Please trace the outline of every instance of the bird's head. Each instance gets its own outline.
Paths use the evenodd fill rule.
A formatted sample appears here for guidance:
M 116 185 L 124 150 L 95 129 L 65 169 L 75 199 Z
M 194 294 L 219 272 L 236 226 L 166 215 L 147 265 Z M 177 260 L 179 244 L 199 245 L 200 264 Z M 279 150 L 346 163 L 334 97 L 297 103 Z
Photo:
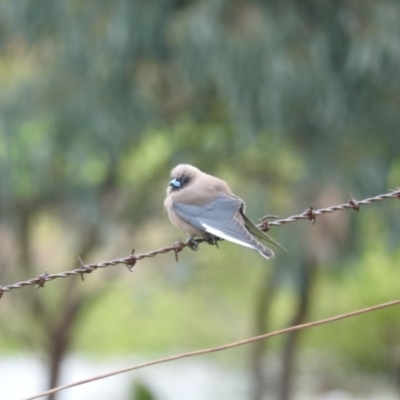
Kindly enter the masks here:
M 171 179 L 169 183 L 168 191 L 177 191 L 189 186 L 195 182 L 201 175 L 201 171 L 195 167 L 187 164 L 180 164 L 174 168 L 171 172 Z

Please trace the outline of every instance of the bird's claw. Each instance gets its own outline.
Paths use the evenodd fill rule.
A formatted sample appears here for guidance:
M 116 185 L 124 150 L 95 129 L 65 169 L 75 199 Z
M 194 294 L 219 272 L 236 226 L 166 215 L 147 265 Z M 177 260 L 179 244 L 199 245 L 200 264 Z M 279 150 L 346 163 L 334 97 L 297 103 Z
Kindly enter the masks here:
M 188 246 L 191 250 L 196 251 L 198 250 L 199 246 L 199 242 L 195 240 L 195 239 L 191 237 L 191 238 L 188 239 Z
M 208 244 L 213 245 L 215 245 L 219 250 L 218 241 L 221 240 L 221 239 L 215 236 L 210 235 L 206 235 L 205 237 L 204 235 L 204 239 Z

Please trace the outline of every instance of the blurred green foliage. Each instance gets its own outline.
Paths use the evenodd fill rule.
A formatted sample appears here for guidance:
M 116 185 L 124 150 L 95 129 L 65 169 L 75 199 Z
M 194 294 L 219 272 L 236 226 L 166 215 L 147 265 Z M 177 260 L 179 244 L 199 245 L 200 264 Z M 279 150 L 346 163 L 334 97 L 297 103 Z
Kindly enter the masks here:
M 145 384 L 141 382 L 137 382 L 133 387 L 132 392 L 132 399 L 135 400 L 153 400 L 156 398 L 153 394 L 149 387 Z
M 305 210 L 311 202 L 317 207 L 347 201 L 348 192 L 361 199 L 400 185 L 400 40 L 400 6 L 397 1 L 258 1 L 122 0 L 114 1 L 0 1 L 0 282 L 4 284 L 30 278 L 46 269 L 52 272 L 76 267 L 78 255 L 86 261 L 98 261 L 128 254 L 133 246 L 140 253 L 185 238 L 170 225 L 161 207 L 171 167 L 186 161 L 228 180 L 235 192 L 246 200 L 250 215 L 254 220 L 268 213 L 283 216 Z M 400 224 L 398 205 L 390 201 L 363 208 L 360 214 L 344 213 L 318 219 L 314 228 L 301 222 L 271 232 L 290 251 L 267 264 L 246 250 L 223 242 L 220 251 L 203 245 L 198 253 L 183 252 L 177 265 L 169 254 L 139 263 L 131 276 L 115 268 L 89 275 L 84 283 L 51 282 L 43 292 L 25 288 L 5 295 L 0 304 L 0 347 L 3 351 L 25 345 L 51 353 L 51 337 L 44 324 L 38 325 L 34 314 L 41 310 L 49 321 L 62 320 L 60 309 L 71 299 L 78 299 L 65 352 L 71 348 L 98 353 L 153 352 L 223 343 L 253 334 L 254 302 L 266 273 L 276 280 L 277 293 L 271 301 L 271 328 L 287 324 L 303 287 L 302 266 L 311 259 L 316 270 L 308 319 L 323 317 L 396 298 L 399 292 L 396 278 Z M 396 362 L 393 351 L 399 347 L 396 309 L 389 309 L 305 332 L 301 345 L 341 354 L 343 364 L 371 370 L 390 370 Z M 272 349 L 278 353 L 284 342 L 274 339 Z

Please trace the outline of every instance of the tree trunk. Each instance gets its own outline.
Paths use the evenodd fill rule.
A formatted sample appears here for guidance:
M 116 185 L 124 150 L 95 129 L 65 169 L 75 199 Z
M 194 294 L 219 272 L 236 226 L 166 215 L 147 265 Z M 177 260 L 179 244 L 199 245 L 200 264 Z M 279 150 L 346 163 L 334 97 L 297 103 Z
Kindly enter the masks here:
M 264 275 L 261 285 L 256 297 L 255 302 L 254 324 L 255 324 L 254 334 L 259 335 L 267 332 L 268 328 L 269 314 L 269 307 L 275 292 L 276 267 L 272 273 L 266 269 Z M 263 361 L 264 361 L 266 353 L 266 342 L 262 340 L 254 343 L 251 347 L 251 377 L 253 382 L 252 387 L 251 400 L 262 400 L 266 394 L 267 386 L 267 380 Z
M 282 370 L 282 376 L 279 397 L 278 395 L 279 400 L 289 400 L 291 396 L 291 392 L 294 374 L 293 374 L 295 362 L 296 350 L 301 331 L 298 330 L 287 333 L 287 339 L 283 355 Z M 299 295 L 300 295 L 297 308 L 289 325 L 290 326 L 294 326 L 303 323 L 307 314 L 309 309 L 312 286 L 313 279 L 316 265 L 313 262 L 307 261 L 302 265 L 301 283 L 299 290 Z

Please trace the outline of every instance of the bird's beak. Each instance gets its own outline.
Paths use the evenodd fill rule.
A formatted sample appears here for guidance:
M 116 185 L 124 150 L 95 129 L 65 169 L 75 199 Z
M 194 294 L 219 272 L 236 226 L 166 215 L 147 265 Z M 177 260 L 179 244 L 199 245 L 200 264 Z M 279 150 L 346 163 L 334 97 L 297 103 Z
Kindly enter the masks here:
M 174 188 L 180 188 L 181 186 L 181 182 L 177 179 L 173 178 L 175 179 L 171 179 L 169 183 L 169 186 L 172 186 Z

